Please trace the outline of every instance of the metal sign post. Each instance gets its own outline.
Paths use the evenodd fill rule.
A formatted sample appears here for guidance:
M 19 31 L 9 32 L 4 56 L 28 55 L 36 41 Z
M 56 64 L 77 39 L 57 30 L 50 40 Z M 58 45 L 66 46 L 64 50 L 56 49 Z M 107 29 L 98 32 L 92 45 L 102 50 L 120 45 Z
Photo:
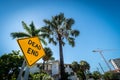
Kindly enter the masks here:
M 22 74 L 24 70 L 26 62 L 25 64 L 25 60 L 24 60 L 20 71 L 18 76 L 17 80 L 21 80 Z

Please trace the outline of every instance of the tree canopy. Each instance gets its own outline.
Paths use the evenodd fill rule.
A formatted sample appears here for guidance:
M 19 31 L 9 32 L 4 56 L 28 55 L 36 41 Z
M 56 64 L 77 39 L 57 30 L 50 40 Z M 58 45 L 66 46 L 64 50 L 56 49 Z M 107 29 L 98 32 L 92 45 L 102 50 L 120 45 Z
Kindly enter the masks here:
M 23 60 L 23 57 L 24 56 L 20 55 L 20 51 L 15 51 L 13 50 L 12 52 L 7 54 L 2 54 L 4 55 L 0 56 L 0 70 L 1 76 L 0 74 L 0 79 L 4 80 L 8 80 L 6 79 L 10 80 L 14 75 L 15 79 L 18 75 L 18 73 L 22 64 Z

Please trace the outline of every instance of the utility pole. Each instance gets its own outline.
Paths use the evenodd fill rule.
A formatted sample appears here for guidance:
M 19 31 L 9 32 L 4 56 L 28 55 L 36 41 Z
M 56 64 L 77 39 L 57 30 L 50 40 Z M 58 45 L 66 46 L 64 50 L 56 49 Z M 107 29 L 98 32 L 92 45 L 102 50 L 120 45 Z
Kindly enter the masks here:
M 96 67 L 98 72 L 100 72 L 98 67 Z
M 104 69 L 103 68 L 100 63 L 98 63 L 103 73 L 105 73 Z
M 109 65 L 102 53 L 104 51 L 102 50 L 94 50 L 91 52 L 99 52 L 99 53 L 103 59 L 110 71 L 111 71 L 111 67 Z

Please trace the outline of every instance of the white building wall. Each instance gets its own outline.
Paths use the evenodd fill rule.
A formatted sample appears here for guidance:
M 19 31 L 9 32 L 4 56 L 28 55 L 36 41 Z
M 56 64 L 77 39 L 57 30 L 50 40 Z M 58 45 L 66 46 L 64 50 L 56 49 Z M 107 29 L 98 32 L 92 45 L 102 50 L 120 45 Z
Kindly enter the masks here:
M 80 80 L 76 77 L 78 76 L 72 75 L 74 76 L 69 76 L 68 79 L 73 80 Z
M 66 68 L 65 66 L 65 72 L 68 72 L 68 74 L 72 74 L 70 73 L 73 72 L 71 68 L 70 68 L 68 64 Z
M 120 69 L 120 58 L 116 58 L 118 59 L 111 59 L 110 61 L 114 68 L 116 69 Z
M 69 75 L 68 79 L 73 80 L 78 80 L 77 77 L 77 75 L 73 72 L 72 67 L 71 69 L 69 65 L 66 65 L 65 70 L 66 73 L 67 71 L 70 76 Z M 73 73 L 73 75 L 70 74 Z
M 40 70 L 37 66 L 37 64 L 35 65 L 34 66 L 30 68 L 30 72 L 33 73 L 39 72 Z
M 52 70 L 52 64 L 49 64 L 48 66 L 48 70 Z
M 54 61 L 52 64 L 52 75 L 60 74 L 59 73 L 59 62 L 58 61 Z
M 114 61 L 112 59 L 111 62 L 114 68 L 117 69 L 118 69 L 118 68 Z

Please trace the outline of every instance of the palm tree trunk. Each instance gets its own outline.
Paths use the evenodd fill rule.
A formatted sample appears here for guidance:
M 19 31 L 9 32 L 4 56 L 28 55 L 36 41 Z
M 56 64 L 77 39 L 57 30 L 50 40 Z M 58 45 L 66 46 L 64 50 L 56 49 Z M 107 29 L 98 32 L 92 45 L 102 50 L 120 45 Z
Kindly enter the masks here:
M 45 68 L 45 61 L 43 61 L 42 68 L 43 72 Z
M 48 73 L 48 60 L 46 63 L 46 70 Z
M 65 76 L 64 63 L 63 52 L 62 45 L 61 40 L 62 42 L 61 37 L 61 36 L 62 35 L 58 34 L 59 42 L 59 50 L 60 62 L 60 72 L 61 80 L 65 80 Z
M 83 70 L 82 69 L 83 79 L 84 80 L 86 80 L 86 76 Z

